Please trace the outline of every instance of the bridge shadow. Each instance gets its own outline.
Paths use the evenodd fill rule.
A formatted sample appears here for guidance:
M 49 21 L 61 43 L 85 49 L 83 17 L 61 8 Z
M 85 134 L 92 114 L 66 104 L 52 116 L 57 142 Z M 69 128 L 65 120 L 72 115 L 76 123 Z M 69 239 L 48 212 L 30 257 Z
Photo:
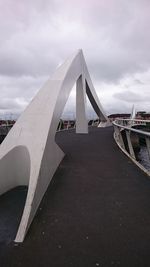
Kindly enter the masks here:
M 26 199 L 28 187 L 26 186 L 19 186 L 11 190 L 0 196 L 0 246 L 3 244 L 8 244 L 14 240 L 16 235 L 21 218 L 23 211 Z

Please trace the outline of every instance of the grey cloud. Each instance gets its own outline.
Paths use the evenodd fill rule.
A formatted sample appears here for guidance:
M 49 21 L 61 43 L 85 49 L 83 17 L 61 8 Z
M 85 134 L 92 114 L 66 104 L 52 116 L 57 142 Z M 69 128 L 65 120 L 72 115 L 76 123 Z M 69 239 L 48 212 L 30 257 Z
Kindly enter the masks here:
M 29 76 L 20 77 L 18 78 L 14 77 L 0 76 L 0 116 L 2 117 L 4 113 L 9 115 L 11 114 L 15 115 L 16 119 L 19 115 L 26 107 L 35 95 L 37 92 L 43 85 L 47 79 L 47 77 L 37 78 L 36 78 Z
M 121 100 L 128 102 L 134 103 L 139 102 L 149 102 L 150 100 L 150 96 L 148 95 L 144 95 L 135 93 L 129 90 L 128 91 L 120 92 L 122 93 L 117 93 L 113 94 L 113 97 L 118 99 Z
M 144 86 L 145 84 L 142 80 L 138 79 L 133 79 L 132 83 L 130 80 L 130 83 L 125 84 L 124 86 L 125 88 L 129 88 L 135 86 L 137 86 L 138 89 L 138 86 Z
M 4 98 L 0 100 L 0 108 L 1 112 L 3 110 L 20 110 L 18 111 L 22 110 L 23 106 L 24 106 L 20 98 L 20 100 L 18 99 Z
M 42 1 L 27 1 L 21 4 L 17 0 L 15 6 L 17 7 L 16 11 L 11 5 L 12 10 L 10 20 L 7 16 L 8 23 L 5 26 L 10 38 L 3 38 L 1 43 L 0 58 L 1 65 L 0 70 L 0 74 L 19 75 L 44 75 L 50 73 L 56 66 L 56 65 L 73 51 L 81 47 L 85 52 L 89 65 L 95 76 L 102 80 L 109 81 L 115 81 L 125 76 L 124 75 L 138 71 L 144 71 L 149 67 L 150 61 L 149 50 L 150 40 L 147 30 L 147 24 L 150 23 L 150 18 L 146 6 L 148 3 L 144 1 L 145 5 L 140 1 L 134 2 L 113 0 L 108 6 L 108 1 L 94 1 L 90 2 L 84 1 L 80 3 L 71 1 L 62 2 L 50 1 L 45 1 L 45 5 Z M 12 23 L 15 25 L 14 34 L 12 34 Z M 78 24 L 82 26 L 75 29 L 74 25 Z M 65 27 L 69 27 L 70 23 L 71 29 L 67 31 Z M 8 8 L 11 1 L 7 1 Z M 84 7 L 86 12 L 81 12 Z M 9 15 L 7 9 L 5 15 Z M 3 29 L 2 34 L 5 34 Z M 79 11 L 79 5 L 81 8 Z
M 85 41 L 83 42 L 83 46 L 89 65 L 93 71 L 95 76 L 102 80 L 115 82 L 126 75 L 140 71 L 145 71 L 149 68 L 150 62 L 149 50 L 150 44 L 150 38 L 147 25 L 150 25 L 150 18 L 149 13 L 150 3 L 147 1 L 123 1 L 114 0 L 110 1 L 91 1 L 93 2 L 82 1 L 81 6 L 85 11 L 82 17 L 79 10 L 79 16 L 75 13 L 78 12 L 75 8 L 73 13 L 73 17 L 76 16 L 83 26 L 85 30 Z M 72 9 L 72 0 L 69 5 L 70 14 Z M 73 7 L 76 7 L 75 3 Z
M 149 97 L 142 97 L 135 91 L 130 91 L 130 97 L 128 97 L 128 90 L 133 84 L 137 86 L 137 90 L 140 90 L 144 84 L 143 80 L 134 77 L 136 73 L 143 73 L 150 69 L 150 56 L 149 52 L 150 42 L 150 37 L 148 29 L 150 22 L 149 9 L 150 11 L 150 2 L 147 0 L 135 0 L 131 1 L 115 0 L 110 1 L 104 0 L 83 1 L 75 0 L 58 1 L 52 0 L 29 0 L 24 1 L 14 0 L 1 0 L 0 5 L 0 98 L 11 99 L 13 104 L 11 109 L 14 113 L 15 108 L 20 109 L 24 107 L 20 104 L 19 107 L 15 99 L 24 99 L 28 104 L 37 91 L 60 63 L 73 52 L 79 48 L 83 48 L 88 67 L 90 71 L 93 81 L 109 83 L 111 89 L 113 83 L 118 87 L 121 80 L 129 76 L 133 76 L 134 81 L 122 86 L 122 93 L 115 93 L 110 91 L 110 96 L 114 94 L 113 99 L 116 101 L 123 99 L 128 102 L 139 102 L 149 101 Z M 107 111 L 112 110 L 116 103 L 112 103 L 112 106 L 106 104 Z M 118 106 L 122 111 L 121 105 L 117 102 Z M 128 107 L 124 104 L 124 109 Z M 6 101 L 5 104 L 11 104 Z M 70 104 L 70 110 L 73 105 Z
M 135 79 L 134 82 L 135 84 L 144 85 L 144 81 L 143 83 L 140 79 Z

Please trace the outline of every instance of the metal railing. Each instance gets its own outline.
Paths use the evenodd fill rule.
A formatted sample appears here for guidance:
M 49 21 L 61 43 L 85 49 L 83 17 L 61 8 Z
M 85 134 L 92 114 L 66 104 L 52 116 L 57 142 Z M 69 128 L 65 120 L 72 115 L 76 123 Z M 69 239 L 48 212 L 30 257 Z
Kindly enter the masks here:
M 67 130 L 76 128 L 76 120 L 60 120 L 60 121 L 57 128 L 57 132 L 64 130 Z M 99 119 L 91 120 L 93 119 L 89 120 L 88 121 L 88 126 L 98 126 L 100 122 L 100 121 Z
M 76 126 L 76 121 L 74 120 L 63 120 L 61 119 L 59 123 L 57 128 L 57 132 L 60 132 L 61 131 L 74 129 Z M 13 126 L 15 124 L 3 124 L 5 125 L 0 125 L 0 145 L 1 143 L 7 135 L 10 130 Z M 92 119 L 88 121 L 88 126 L 98 126 L 100 122 L 100 120 L 98 119 L 92 120 Z
M 150 162 L 150 120 L 146 120 L 128 119 L 117 119 L 113 122 L 114 130 L 114 138 L 116 142 L 123 151 L 135 161 L 133 162 L 140 164 L 142 168 L 144 168 L 146 172 L 147 172 L 146 168 L 141 164 L 138 161 L 137 154 L 136 152 L 137 148 L 140 149 L 142 141 L 146 148 L 149 159 L 149 164 Z M 145 128 L 143 129 L 136 129 L 132 127 L 139 127 L 137 126 L 142 126 Z M 150 174 L 149 170 L 148 173 Z
M 120 118 L 117 119 L 114 121 L 121 125 L 126 126 L 135 126 L 140 125 L 147 126 L 145 125 L 150 124 L 150 120 L 146 120 L 136 119 L 118 119 Z

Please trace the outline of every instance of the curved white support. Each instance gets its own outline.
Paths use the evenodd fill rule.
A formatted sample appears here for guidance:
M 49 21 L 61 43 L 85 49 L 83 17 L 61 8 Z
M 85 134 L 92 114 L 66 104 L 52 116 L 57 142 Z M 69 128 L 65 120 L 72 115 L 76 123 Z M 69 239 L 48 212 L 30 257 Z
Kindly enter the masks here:
M 60 162 L 64 156 L 63 151 L 59 148 L 55 142 L 55 135 L 60 118 L 74 83 L 77 81 L 77 114 L 76 130 L 80 133 L 88 133 L 88 124 L 86 119 L 85 98 L 85 94 L 86 92 L 96 112 L 102 121 L 107 122 L 108 120 L 100 104 L 89 75 L 83 55 L 82 51 L 80 50 L 71 57 L 58 69 L 56 71 L 52 77 L 38 93 L 18 120 L 9 133 L 3 142 L 0 147 L 0 194 L 1 194 L 18 185 L 29 185 L 27 197 L 22 218 L 19 227 L 15 241 L 18 242 L 22 242 L 32 221 L 43 196 Z
M 130 114 L 130 119 L 133 120 L 136 118 L 136 110 L 134 104 L 132 107 L 131 116 Z

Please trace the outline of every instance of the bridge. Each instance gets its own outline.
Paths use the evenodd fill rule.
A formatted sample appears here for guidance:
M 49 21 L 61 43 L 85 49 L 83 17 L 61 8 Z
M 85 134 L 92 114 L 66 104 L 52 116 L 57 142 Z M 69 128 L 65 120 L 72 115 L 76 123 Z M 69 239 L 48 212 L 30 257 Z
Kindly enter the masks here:
M 35 184 L 35 190 L 41 177 L 39 190 L 42 186 L 44 176 L 38 176 L 36 181 L 30 177 L 29 186 L 25 183 L 18 183 L 19 179 L 22 181 L 22 177 L 18 177 L 16 184 L 12 181 L 13 186 L 4 192 L 0 198 L 0 212 L 1 216 L 0 227 L 0 266 L 64 266 L 73 266 L 77 267 L 84 266 L 149 266 L 149 242 L 150 230 L 149 226 L 150 216 L 150 196 L 149 192 L 150 188 L 150 181 L 147 174 L 135 165 L 131 160 L 133 149 L 130 137 L 131 131 L 140 131 L 134 129 L 130 126 L 122 124 L 116 121 L 114 125 L 115 130 L 114 141 L 113 134 L 113 127 L 91 127 L 87 128 L 87 124 L 82 127 L 78 120 L 78 135 L 75 130 L 61 131 L 56 133 L 55 141 L 58 147 L 65 153 L 65 157 L 60 163 L 54 175 L 50 177 L 48 185 L 45 189 L 43 199 L 39 198 L 39 191 L 30 191 L 35 193 L 35 199 L 32 203 L 32 210 L 36 205 L 32 218 L 29 222 L 31 225 L 27 227 L 29 217 L 26 218 L 27 213 L 22 214 L 24 207 L 30 210 L 28 205 L 27 198 L 29 196 L 30 186 Z M 20 132 L 20 120 L 11 130 L 1 146 L 1 155 L 6 143 L 8 148 L 9 140 L 15 140 L 15 134 L 22 141 L 26 140 L 25 135 Z M 93 104 L 101 117 L 102 124 L 109 125 L 104 113 L 97 101 L 93 89 L 92 96 L 89 86 L 87 90 Z M 28 162 L 28 154 L 21 146 L 21 150 L 11 153 L 7 159 L 12 160 L 14 156 L 18 161 L 18 157 Z M 11 173 L 6 171 L 8 167 L 2 157 L 0 164 L 0 171 L 3 170 L 3 177 L 1 173 L 1 185 L 5 186 L 4 181 L 4 171 L 8 174 L 5 177 L 10 178 Z M 122 128 L 127 132 L 128 150 L 129 158 L 123 152 Z M 15 168 L 11 169 L 16 175 L 19 168 L 19 175 L 21 175 L 21 169 L 27 176 L 28 172 L 24 167 L 20 160 L 18 166 L 14 165 Z M 21 118 L 21 125 L 22 129 L 26 129 L 24 122 Z M 21 231 L 17 237 L 18 226 Z M 26 238 L 22 244 L 17 243 L 23 241 L 26 233 Z M 35 153 L 34 149 L 34 157 L 40 156 Z M 81 133 L 89 131 L 88 135 Z M 146 140 L 149 140 L 149 135 L 146 135 Z M 147 147 L 149 152 L 149 142 L 147 142 Z M 84 117 L 82 117 L 83 125 L 85 122 Z M 27 137 L 30 134 L 25 130 Z M 7 182 L 8 187 L 11 181 Z M 86 76 L 89 83 L 90 79 Z M 15 238 L 16 243 L 12 242 Z M 22 224 L 20 228 L 20 220 Z M 29 229 L 28 234 L 26 229 Z M 38 204 L 34 202 L 36 200 Z
M 89 127 L 89 135 L 75 134 L 75 130 L 62 131 L 57 133 L 56 140 L 60 147 L 65 151 L 66 155 L 54 176 L 35 217 L 28 234 L 24 242 L 21 246 L 15 246 L 10 242 L 15 236 L 24 203 L 26 192 L 26 188 L 19 188 L 4 194 L 1 198 L 0 204 L 1 222 L 0 226 L 1 238 L 5 236 L 5 243 L 1 239 L 0 246 L 1 255 L 0 258 L 1 266 L 26 266 L 27 262 L 29 266 L 149 266 L 149 243 L 150 229 L 149 225 L 150 217 L 150 181 L 146 175 L 121 151 L 114 141 L 112 127 L 105 128 Z M 16 203 L 20 206 L 16 209 Z

